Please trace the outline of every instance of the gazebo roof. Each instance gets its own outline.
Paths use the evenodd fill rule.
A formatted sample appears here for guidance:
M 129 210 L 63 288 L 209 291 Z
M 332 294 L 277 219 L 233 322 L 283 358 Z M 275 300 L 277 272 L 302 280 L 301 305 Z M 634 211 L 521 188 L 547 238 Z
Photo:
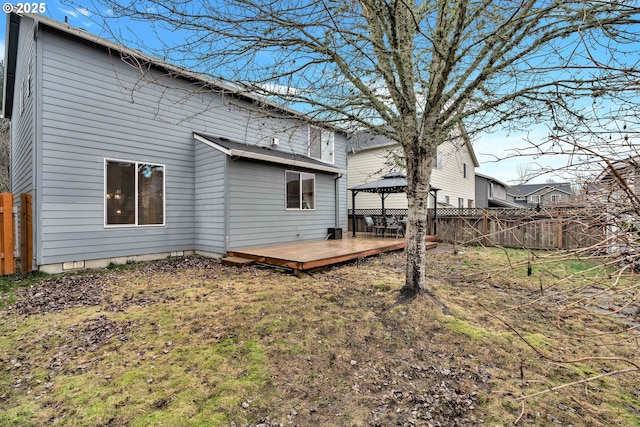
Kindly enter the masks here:
M 406 175 L 396 172 L 392 172 L 375 181 L 358 185 L 348 189 L 351 191 L 357 192 L 380 193 L 400 193 L 405 192 L 407 185 Z

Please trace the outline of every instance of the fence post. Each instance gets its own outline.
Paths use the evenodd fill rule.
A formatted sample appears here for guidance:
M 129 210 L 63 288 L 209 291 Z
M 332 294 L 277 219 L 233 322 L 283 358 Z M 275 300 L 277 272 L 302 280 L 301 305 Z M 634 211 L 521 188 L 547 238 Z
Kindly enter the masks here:
M 483 232 L 482 230 L 483 236 L 483 244 L 487 247 L 489 243 L 488 236 L 488 229 L 489 231 L 488 224 L 488 211 L 487 209 L 483 209 L 483 215 L 484 213 L 483 220 Z
M 1 235 L 0 242 L 0 274 L 4 275 L 15 274 L 15 261 L 13 252 L 14 244 L 13 204 L 13 193 L 0 193 L 0 213 L 1 217 L 0 224 L 0 231 Z
M 33 247 L 32 224 L 32 195 L 28 193 L 22 193 L 20 196 L 20 250 L 21 272 L 24 274 L 32 271 Z
M 557 227 L 557 249 L 562 250 L 563 248 L 563 220 L 561 207 L 557 209 L 558 213 L 557 218 L 558 223 Z

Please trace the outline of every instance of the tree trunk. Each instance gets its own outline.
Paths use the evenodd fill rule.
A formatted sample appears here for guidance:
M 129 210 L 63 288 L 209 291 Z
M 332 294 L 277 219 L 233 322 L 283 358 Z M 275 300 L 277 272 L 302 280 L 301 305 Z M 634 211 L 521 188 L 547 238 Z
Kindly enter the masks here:
M 427 208 L 432 159 L 429 159 L 424 151 L 420 152 L 413 150 L 411 154 L 407 153 L 406 160 L 408 185 L 407 189 L 408 209 L 408 221 L 409 221 L 406 251 L 407 259 L 407 271 L 404 291 L 415 294 L 422 290 L 427 290 L 425 281 L 426 265 Z
M 405 284 L 402 290 L 403 294 L 408 297 L 414 296 L 421 292 L 427 294 L 446 314 L 450 313 L 448 307 L 438 300 L 435 295 L 426 285 L 426 240 L 428 228 L 427 212 L 432 168 L 437 150 L 436 136 L 431 134 L 426 144 L 414 144 L 410 147 L 405 148 L 407 178 L 408 222 L 409 221 L 406 251 L 407 266 Z

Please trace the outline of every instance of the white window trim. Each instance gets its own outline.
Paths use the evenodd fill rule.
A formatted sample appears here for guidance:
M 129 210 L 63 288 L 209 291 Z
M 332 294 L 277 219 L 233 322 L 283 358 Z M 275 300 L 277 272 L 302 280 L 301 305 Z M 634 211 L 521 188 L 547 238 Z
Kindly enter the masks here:
M 140 161 L 135 161 L 122 159 L 108 158 L 104 158 L 103 165 L 103 176 L 104 182 L 102 198 L 103 198 L 103 216 L 104 228 L 129 228 L 166 227 L 166 183 L 167 173 L 166 165 L 161 163 Z M 107 162 L 115 162 L 130 163 L 134 165 L 136 172 L 134 175 L 134 186 L 136 194 L 135 211 L 135 224 L 107 224 L 107 200 L 106 196 L 107 192 Z M 148 164 L 156 166 L 161 166 L 163 169 L 163 186 L 162 190 L 163 194 L 163 220 L 162 224 L 138 224 L 138 174 L 137 172 L 139 164 Z
M 335 132 L 320 127 L 314 126 L 308 126 L 308 135 L 307 142 L 308 148 L 307 153 L 308 157 L 330 164 L 335 164 Z M 316 129 L 320 131 L 320 157 L 318 158 L 311 156 L 311 133 L 312 129 Z M 329 135 L 328 136 L 330 143 L 329 160 L 323 158 L 323 153 L 325 152 L 323 149 L 323 145 L 325 141 L 325 135 Z
M 529 196 L 531 197 L 531 203 L 540 203 L 540 196 L 538 195 L 533 195 Z
M 317 203 L 316 182 L 316 174 L 314 173 L 301 171 L 289 170 L 285 170 L 284 189 L 284 206 L 286 211 L 315 211 Z M 313 176 L 313 193 L 314 197 L 313 204 L 314 207 L 311 209 L 303 209 L 302 206 L 303 201 L 302 198 L 302 184 L 300 181 L 299 191 L 300 207 L 296 208 L 289 208 L 287 202 L 287 196 L 288 192 L 287 185 L 287 173 L 296 173 L 299 175 L 299 179 L 301 179 L 301 174 L 305 173 Z

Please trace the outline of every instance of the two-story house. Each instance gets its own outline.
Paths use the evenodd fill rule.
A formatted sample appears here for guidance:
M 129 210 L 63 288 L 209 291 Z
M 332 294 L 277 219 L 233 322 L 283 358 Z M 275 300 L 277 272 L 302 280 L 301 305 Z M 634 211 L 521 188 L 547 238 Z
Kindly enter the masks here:
M 475 207 L 475 168 L 479 166 L 474 150 L 466 134 L 462 129 L 459 136 L 438 146 L 436 161 L 431 177 L 431 186 L 438 189 L 437 196 L 439 206 L 462 208 Z M 359 132 L 350 136 L 348 148 L 348 188 L 375 181 L 392 171 L 403 172 L 402 150 L 399 144 L 385 137 L 364 132 Z M 380 197 L 376 194 L 369 194 L 363 193 L 358 195 L 358 199 L 356 209 L 375 209 L 380 208 Z M 385 208 L 407 209 L 407 199 L 404 193 L 389 194 L 385 201 Z M 430 197 L 429 206 L 433 207 L 433 201 Z M 351 210 L 351 200 L 347 201 Z
M 506 207 L 521 207 L 521 205 L 509 200 L 507 193 L 507 184 L 487 175 L 476 173 L 475 176 L 475 199 L 476 207 L 483 208 Z
M 569 203 L 572 197 L 572 189 L 571 184 L 567 182 L 561 183 L 525 184 L 512 186 L 507 189 L 508 199 L 524 207 L 544 207 L 555 206 Z
M 294 111 L 263 100 L 100 37 L 43 16 L 11 13 L 7 17 L 7 29 L 3 113 L 11 122 L 11 192 L 33 195 L 33 266 L 48 271 L 97 266 L 143 258 L 147 259 L 195 252 L 217 256 L 239 247 L 324 238 L 329 227 L 346 227 L 347 212 L 346 153 L 346 134 Z

